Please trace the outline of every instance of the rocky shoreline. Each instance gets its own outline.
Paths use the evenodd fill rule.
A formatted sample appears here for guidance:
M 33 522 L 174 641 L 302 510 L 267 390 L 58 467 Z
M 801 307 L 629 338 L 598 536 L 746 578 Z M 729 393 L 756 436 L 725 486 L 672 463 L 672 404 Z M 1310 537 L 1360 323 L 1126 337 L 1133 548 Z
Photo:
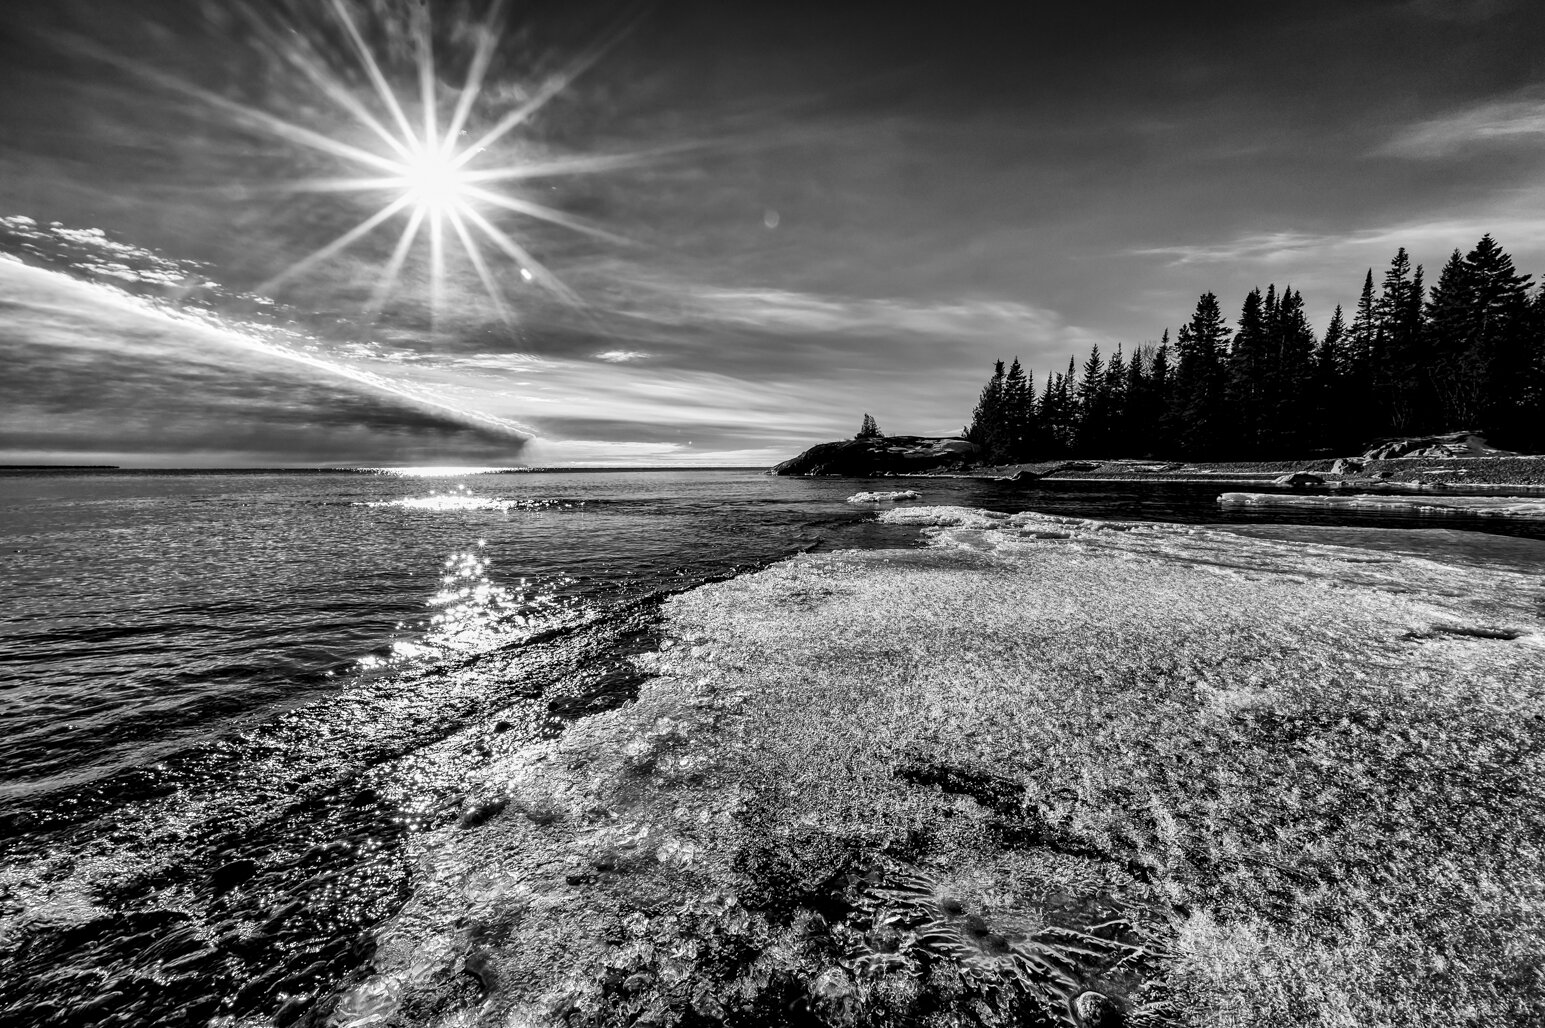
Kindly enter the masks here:
M 836 442 L 819 445 L 771 469 L 770 474 L 860 477 L 937 477 L 1005 480 L 1030 484 L 1039 481 L 1194 483 L 1376 493 L 1439 493 L 1453 495 L 1545 495 L 1545 456 L 1509 454 L 1475 444 L 1476 437 L 1460 433 L 1449 436 L 1408 440 L 1403 444 L 1383 444 L 1361 457 L 1251 462 L 1186 462 L 1122 459 L 1117 460 L 1065 459 L 997 465 L 974 463 L 977 447 L 962 439 L 906 436 Z
M 484 754 L 466 766 L 461 816 L 418 838 L 412 859 L 425 871 L 415 898 L 378 931 L 375 958 L 328 1013 L 339 1028 L 433 1024 L 1019 1025 L 1090 1025 L 1533 1024 L 1545 1013 L 1544 924 L 1531 900 L 1545 887 L 1536 844 L 1545 834 L 1545 802 L 1531 784 L 1544 770 L 1545 628 L 1538 582 L 1523 574 L 1190 528 L 907 507 L 881 516 L 934 534 L 931 549 L 808 554 L 667 600 L 657 649 L 630 658 L 641 678 L 636 701 L 579 719 L 561 733 L 504 743 L 497 729 L 444 743 Z

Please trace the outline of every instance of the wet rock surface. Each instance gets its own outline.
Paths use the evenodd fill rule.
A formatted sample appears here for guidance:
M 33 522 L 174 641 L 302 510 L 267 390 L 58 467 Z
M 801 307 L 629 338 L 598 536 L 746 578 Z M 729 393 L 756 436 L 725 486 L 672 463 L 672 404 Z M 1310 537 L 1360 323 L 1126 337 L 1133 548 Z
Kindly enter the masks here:
M 644 679 L 633 702 L 578 720 L 559 736 L 506 751 L 466 775 L 469 794 L 506 798 L 486 822 L 431 826 L 409 847 L 423 882 L 402 911 L 376 930 L 377 952 L 340 992 L 329 1015 L 335 1025 L 504 1024 L 1110 1025 L 1371 1023 L 1527 1023 L 1540 1009 L 1522 941 L 1545 937 L 1526 900 L 1539 879 L 1530 841 L 1545 832 L 1545 805 L 1525 785 L 1544 765 L 1541 598 L 1525 577 L 1391 557 L 1370 565 L 1354 550 L 1254 541 L 1196 529 L 909 507 L 883 517 L 932 527 L 936 550 L 811 555 L 672 599 L 659 648 L 632 658 Z
M 411 862 L 411 838 L 437 824 L 471 828 L 506 809 L 467 794 L 467 770 L 532 741 L 556 737 L 572 720 L 630 701 L 643 677 L 626 658 L 633 650 L 654 648 L 657 607 L 646 602 L 624 616 L 512 650 L 391 679 L 385 692 L 361 688 L 146 769 L 48 803 L 12 806 L 1 841 L 6 863 L 0 870 L 0 1021 L 8 1026 L 268 1024 L 325 1023 L 317 1007 L 376 948 L 370 932 L 409 898 L 418 872 Z M 115 803 L 117 831 L 97 835 L 86 819 Z

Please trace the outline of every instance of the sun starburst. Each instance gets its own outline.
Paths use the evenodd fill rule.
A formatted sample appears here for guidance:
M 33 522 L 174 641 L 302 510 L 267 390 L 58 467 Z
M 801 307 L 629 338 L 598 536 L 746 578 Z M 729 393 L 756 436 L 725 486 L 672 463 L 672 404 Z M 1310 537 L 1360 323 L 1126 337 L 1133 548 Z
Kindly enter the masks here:
M 382 205 L 360 223 L 288 266 L 256 289 L 266 295 L 358 242 L 392 220 L 402 220 L 401 232 L 367 302 L 372 317 L 383 308 L 417 243 L 427 235 L 430 270 L 430 311 L 440 309 L 445 281 L 448 237 L 454 237 L 502 316 L 511 318 L 499 272 L 484 251 L 487 247 L 516 264 L 520 284 L 534 283 L 576 306 L 580 298 L 497 221 L 513 214 L 618 243 L 627 241 L 576 216 L 506 191 L 509 184 L 529 180 L 606 171 L 631 166 L 665 152 L 568 156 L 555 159 L 514 161 L 500 155 L 500 143 L 532 118 L 628 31 L 627 24 L 574 58 L 467 143 L 471 121 L 498 44 L 505 0 L 495 0 L 474 30 L 476 41 L 464 83 L 443 125 L 427 5 L 417 5 L 412 25 L 418 96 L 398 95 L 343 0 L 326 0 L 371 87 L 363 96 L 340 80 L 314 45 L 301 35 L 254 23 L 289 64 L 372 137 L 375 145 L 362 145 L 230 99 L 81 40 L 79 49 L 165 88 L 195 99 L 227 115 L 234 123 L 338 161 L 342 174 L 285 182 L 281 189 L 298 193 L 330 193 L 382 198 Z
M 438 125 L 440 107 L 427 7 L 418 9 L 414 27 L 421 121 L 415 126 L 405 100 L 395 91 L 342 0 L 329 0 L 332 12 L 344 30 L 386 116 L 378 118 L 360 98 L 333 81 L 315 61 L 299 56 L 303 71 L 381 142 L 383 153 L 353 146 L 265 115 L 256 120 L 260 127 L 354 165 L 369 175 L 306 180 L 291 184 L 296 191 L 384 194 L 390 198 L 368 218 L 263 284 L 268 293 L 307 269 L 331 257 L 401 214 L 407 220 L 370 300 L 372 313 L 383 306 L 420 234 L 427 232 L 430 253 L 432 308 L 438 308 L 445 276 L 447 235 L 454 236 L 496 306 L 508 318 L 508 308 L 499 281 L 482 248 L 488 244 L 517 264 L 522 282 L 534 281 L 574 304 L 579 297 L 483 211 L 489 209 L 521 215 L 615 241 L 617 237 L 577 217 L 492 187 L 496 183 L 566 173 L 600 170 L 623 163 L 614 157 L 479 168 L 479 161 L 497 143 L 527 121 L 600 56 L 604 46 L 587 51 L 467 145 L 461 142 L 496 48 L 502 3 L 494 2 L 480 28 L 465 84 L 443 129 Z

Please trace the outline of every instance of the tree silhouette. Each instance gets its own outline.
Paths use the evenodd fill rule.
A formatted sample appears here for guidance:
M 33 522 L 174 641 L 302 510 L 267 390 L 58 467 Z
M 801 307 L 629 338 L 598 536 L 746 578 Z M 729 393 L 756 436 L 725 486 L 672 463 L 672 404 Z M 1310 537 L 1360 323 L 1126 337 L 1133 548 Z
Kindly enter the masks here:
M 1225 326 L 1215 294 L 1203 294 L 1172 348 L 1168 329 L 1159 342 L 1125 350 L 1118 344 L 1107 362 L 1096 344 L 1080 368 L 1072 355 L 1065 372 L 1049 373 L 1039 398 L 1017 356 L 1008 370 L 1000 360 L 982 393 L 967 433 L 992 461 L 1035 459 L 1065 454 L 1264 459 L 1359 451 L 1383 436 L 1460 429 L 1486 430 L 1516 448 L 1545 448 L 1545 283 L 1531 291 L 1531 277 L 1517 272 L 1511 258 L 1488 233 L 1466 255 L 1454 250 L 1427 297 L 1422 272 L 1404 248 L 1397 249 L 1376 292 L 1373 269 L 1367 269 L 1351 322 L 1337 305 L 1322 339 L 1315 339 L 1302 294 L 1290 286 L 1254 288 L 1244 297 L 1236 332 Z

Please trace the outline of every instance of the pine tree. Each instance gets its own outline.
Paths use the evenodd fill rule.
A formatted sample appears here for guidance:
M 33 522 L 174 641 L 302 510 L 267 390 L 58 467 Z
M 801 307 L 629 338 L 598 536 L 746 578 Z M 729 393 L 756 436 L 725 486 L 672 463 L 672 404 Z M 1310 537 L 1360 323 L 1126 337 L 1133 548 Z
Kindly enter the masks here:
M 855 438 L 861 439 L 872 438 L 879 438 L 882 434 L 874 418 L 870 414 L 864 413 L 860 429 Z
M 1177 451 L 1178 425 L 1175 410 L 1175 389 L 1169 329 L 1165 327 L 1151 363 L 1149 379 L 1149 415 L 1148 424 L 1152 427 L 1154 452 L 1172 457 Z
M 1385 432 L 1404 433 L 1414 431 L 1422 421 L 1423 376 L 1419 368 L 1421 320 L 1421 270 L 1417 268 L 1413 277 L 1410 259 L 1404 247 L 1399 247 L 1386 272 L 1380 295 L 1374 306 L 1375 331 L 1370 362 L 1372 385 L 1385 416 L 1381 427 Z
M 1028 451 L 1033 423 L 1033 389 L 1029 384 L 1017 355 L 1012 362 L 1003 382 L 1003 446 L 1005 459 L 1012 461 L 1024 460 Z
M 1220 455 L 1227 445 L 1225 436 L 1226 400 L 1225 394 L 1226 374 L 1225 358 L 1230 334 L 1224 323 L 1215 295 L 1209 291 L 1200 297 L 1190 323 L 1181 330 L 1178 342 L 1180 357 L 1177 374 L 1175 411 L 1179 418 L 1179 446 L 1185 455 L 1194 459 L 1211 459 Z
M 993 376 L 982 390 L 965 437 L 980 448 L 984 458 L 990 462 L 997 462 L 1002 459 L 1005 441 L 1003 428 L 1005 367 L 1003 360 L 996 360 Z
M 1128 453 L 1126 433 L 1128 369 L 1120 343 L 1105 367 L 1103 389 L 1105 409 L 1104 448 L 1106 453 L 1113 456 L 1124 456 Z
M 1103 450 L 1108 432 L 1104 366 L 1098 345 L 1092 346 L 1083 368 L 1083 376 L 1078 383 L 1078 404 L 1079 416 L 1076 443 L 1076 452 L 1087 455 Z
M 1119 428 L 1124 452 L 1137 456 L 1150 455 L 1152 446 L 1151 429 L 1152 422 L 1148 421 L 1148 409 L 1150 404 L 1147 368 L 1151 357 L 1152 345 L 1136 346 L 1128 363 L 1126 385 L 1124 390 L 1125 412 Z
M 1510 256 L 1487 234 L 1465 258 L 1466 274 L 1470 293 L 1464 339 L 1467 361 L 1473 369 L 1472 374 L 1484 383 L 1484 401 L 1478 415 L 1479 427 L 1510 435 L 1530 427 L 1524 419 L 1527 406 L 1519 406 L 1532 362 L 1528 326 L 1529 318 L 1528 291 L 1530 276 L 1517 274 Z
M 1349 396 L 1355 399 L 1355 406 L 1348 413 L 1347 421 L 1351 440 L 1359 450 L 1382 432 L 1382 413 L 1376 401 L 1373 370 L 1377 331 L 1373 274 L 1368 268 L 1348 335 L 1344 390 Z
M 1349 353 L 1348 333 L 1342 307 L 1337 305 L 1325 334 L 1315 354 L 1312 390 L 1312 430 L 1310 434 L 1316 449 L 1335 448 L 1344 444 L 1353 430 L 1349 414 L 1354 408 L 1356 399 L 1347 392 Z
M 1316 339 L 1305 314 L 1302 294 L 1288 287 L 1284 289 L 1276 307 L 1274 323 L 1271 329 L 1272 344 L 1268 385 L 1270 408 L 1268 414 L 1269 429 L 1265 452 L 1273 456 L 1290 457 L 1313 445 L 1313 433 L 1309 431 L 1312 408 L 1310 395 L 1313 379 Z
M 1517 400 L 1518 430 L 1514 443 L 1535 453 L 1545 450 L 1545 283 L 1542 283 L 1527 306 L 1524 319 L 1522 352 L 1525 366 Z
M 1238 328 L 1229 353 L 1227 395 L 1231 426 L 1235 433 L 1241 455 L 1259 455 L 1266 446 L 1267 329 L 1265 313 L 1266 305 L 1257 286 L 1246 297 L 1241 309 Z

